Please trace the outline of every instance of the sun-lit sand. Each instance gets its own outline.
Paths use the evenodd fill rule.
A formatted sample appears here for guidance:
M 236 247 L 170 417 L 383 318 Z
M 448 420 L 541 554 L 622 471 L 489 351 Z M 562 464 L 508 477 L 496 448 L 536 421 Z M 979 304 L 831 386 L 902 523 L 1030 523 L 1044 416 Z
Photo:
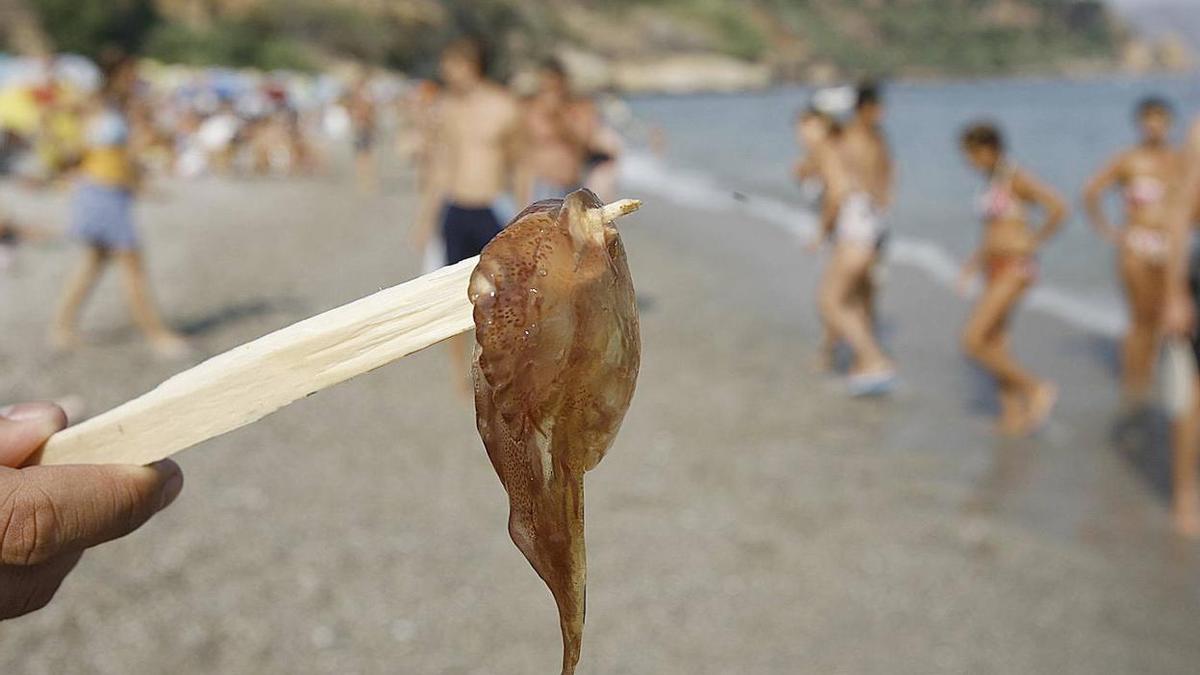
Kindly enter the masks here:
M 1184 673 L 1200 665 L 1200 548 L 1172 537 L 1161 485 L 1166 451 L 1161 439 L 1132 433 L 1111 441 L 1112 382 L 1106 342 L 1032 312 L 1019 318 L 1016 348 L 1063 386 L 1062 411 L 1039 441 L 994 441 L 980 379 L 957 354 L 956 332 L 967 305 L 909 270 L 893 270 L 884 299 L 886 334 L 906 382 L 891 402 L 852 402 L 809 366 L 818 333 L 810 301 L 818 263 L 785 235 L 751 221 L 721 222 L 646 194 L 627 194 L 646 203 L 622 228 L 643 308 L 644 364 L 638 393 L 617 445 L 587 481 L 589 610 L 579 673 Z M 473 427 L 473 411 L 454 394 L 445 354 L 436 348 L 301 402 L 261 422 L 181 455 L 188 486 L 177 504 L 137 534 L 88 554 L 49 609 L 0 628 L 0 673 L 547 673 L 557 668 L 560 646 L 553 600 L 506 536 L 506 500 Z M 141 211 L 152 275 L 168 315 L 206 356 L 417 274 L 420 259 L 408 249 L 406 225 L 414 207 L 406 175 L 388 175 L 385 196 L 365 199 L 340 180 L 171 183 Z M 81 396 L 93 414 L 145 391 L 187 364 L 157 361 L 128 325 L 116 278 L 107 280 L 84 320 L 88 344 L 77 353 L 56 357 L 43 342 L 54 298 L 75 251 L 62 246 L 23 250 L 15 273 L 0 280 L 0 400 Z M 22 196 L 5 188 L 16 213 L 58 227 L 64 209 L 56 198 Z

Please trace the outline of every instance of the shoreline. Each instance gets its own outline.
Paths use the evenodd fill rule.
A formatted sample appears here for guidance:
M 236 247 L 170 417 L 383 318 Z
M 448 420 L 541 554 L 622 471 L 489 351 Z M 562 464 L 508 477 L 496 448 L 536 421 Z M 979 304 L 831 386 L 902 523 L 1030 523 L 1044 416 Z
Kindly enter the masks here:
M 1038 370 L 1055 374 L 1066 392 L 1060 414 L 1043 438 L 1009 443 L 990 436 L 987 386 L 957 355 L 955 329 L 967 310 L 922 275 L 900 268 L 888 280 L 882 304 L 887 343 L 900 360 L 905 386 L 889 401 L 853 401 L 807 365 L 819 334 L 811 299 L 820 266 L 787 232 L 742 215 L 676 204 L 626 184 L 621 195 L 649 199 L 622 229 L 642 308 L 643 368 L 634 402 L 613 451 L 587 481 L 589 609 L 580 673 L 780 674 L 797 672 L 981 673 L 1178 673 L 1200 663 L 1200 600 L 1194 592 L 1200 549 L 1173 538 L 1162 496 L 1132 456 L 1158 462 L 1153 438 L 1118 446 L 1108 436 L 1116 389 L 1091 335 L 1023 312 L 1016 326 L 1016 350 Z M 326 391 L 180 456 L 188 484 L 178 501 L 139 533 L 91 552 L 46 611 L 6 624 L 0 635 L 0 671 L 37 674 L 58 672 L 543 673 L 559 663 L 560 646 L 553 601 L 505 533 L 506 501 L 476 433 L 471 409 L 454 397 L 444 350 L 435 348 Z M 382 196 L 361 197 L 346 179 L 173 183 L 167 201 L 140 206 L 150 271 L 168 315 L 209 354 L 419 274 L 421 258 L 407 247 L 407 221 L 415 205 L 407 173 L 390 171 Z M 51 299 L 76 252 L 72 247 L 23 248 L 18 275 L 0 280 L 0 324 L 0 378 L 0 392 L 13 399 L 82 394 L 97 412 L 142 392 L 186 365 L 155 362 L 128 327 L 115 277 L 106 279 L 84 321 L 90 343 L 76 354 L 54 358 L 41 341 Z M 54 219 L 53 201 L 22 205 Z
M 1093 72 L 1075 74 L 1065 73 L 1019 73 L 989 76 L 952 75 L 923 77 L 919 76 L 879 76 L 879 80 L 889 86 L 897 85 L 911 87 L 950 87 L 986 84 L 1018 84 L 1049 85 L 1056 83 L 1085 84 L 1104 82 L 1125 83 L 1135 83 L 1150 80 L 1182 80 L 1191 81 L 1200 71 L 1199 67 L 1187 71 L 1176 71 L 1166 70 L 1143 73 L 1136 73 L 1115 69 L 1110 70 L 1098 69 Z M 682 92 L 666 91 L 614 91 L 621 97 L 634 102 L 643 99 L 705 97 L 734 97 L 782 91 L 809 90 L 852 83 L 857 80 L 853 76 L 826 82 L 791 80 L 773 80 L 769 85 L 762 87 L 751 87 L 735 90 L 717 89 Z
M 770 195 L 748 194 L 715 188 L 712 177 L 692 170 L 670 168 L 645 154 L 628 158 L 624 181 L 651 191 L 679 206 L 700 203 L 729 217 L 749 217 L 758 220 L 759 224 L 789 234 L 799 247 L 815 232 L 815 218 L 809 211 Z M 1127 320 L 1123 307 L 1103 304 L 1076 296 L 1073 292 L 1043 282 L 1033 289 L 1025 304 L 1041 314 L 1071 323 L 1081 329 L 1114 339 L 1123 333 Z M 882 270 L 900 266 L 919 272 L 938 284 L 948 295 L 958 298 L 955 287 L 961 262 L 942 241 L 893 233 L 884 255 Z

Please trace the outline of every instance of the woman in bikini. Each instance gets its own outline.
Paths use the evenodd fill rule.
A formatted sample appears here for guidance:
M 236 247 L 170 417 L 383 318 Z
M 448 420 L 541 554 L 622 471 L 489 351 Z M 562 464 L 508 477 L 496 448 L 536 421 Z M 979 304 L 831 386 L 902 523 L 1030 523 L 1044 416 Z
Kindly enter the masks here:
M 1137 145 L 1120 153 L 1089 181 L 1085 191 L 1085 204 L 1089 219 L 1100 235 L 1117 246 L 1120 275 L 1125 288 L 1130 317 L 1129 330 L 1123 342 L 1123 386 L 1127 405 L 1138 405 L 1144 402 L 1150 388 L 1159 339 L 1168 244 L 1164 221 L 1168 192 L 1167 186 L 1178 169 L 1178 154 L 1168 143 L 1173 117 L 1171 106 L 1160 98 L 1147 98 L 1136 107 L 1136 116 L 1141 132 L 1141 140 Z M 1121 188 L 1125 206 L 1125 227 L 1119 230 L 1111 225 L 1102 205 L 1104 194 L 1113 187 Z
M 1013 310 L 1035 281 L 1037 274 L 1036 251 L 1058 231 L 1066 215 L 1066 208 L 1061 198 L 1028 173 L 1012 164 L 1006 157 L 1004 140 L 997 128 L 989 124 L 976 124 L 967 128 L 962 135 L 962 148 L 968 160 L 988 181 L 978 205 L 985 230 L 982 245 L 964 266 L 962 280 L 964 290 L 979 269 L 984 272 L 984 289 L 970 316 L 962 336 L 963 351 L 996 379 L 1001 407 L 999 430 L 1008 435 L 1024 435 L 1038 431 L 1047 420 L 1057 400 L 1057 389 L 1055 385 L 1028 372 L 1015 361 L 1009 349 L 1009 323 Z M 1026 206 L 1040 207 L 1045 213 L 1045 223 L 1039 228 L 1031 228 Z

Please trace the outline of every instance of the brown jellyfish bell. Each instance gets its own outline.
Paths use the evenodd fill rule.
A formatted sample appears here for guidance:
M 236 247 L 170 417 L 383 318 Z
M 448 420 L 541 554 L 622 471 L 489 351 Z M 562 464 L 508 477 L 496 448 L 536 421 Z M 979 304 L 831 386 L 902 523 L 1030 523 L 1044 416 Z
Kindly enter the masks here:
M 640 208 L 640 201 L 624 200 L 605 206 L 589 190 L 578 190 L 562 200 L 539 201 L 525 210 L 485 248 L 469 285 L 477 339 L 473 370 L 478 428 L 491 461 L 510 499 L 509 533 L 512 539 L 550 589 L 558 607 L 564 647 L 562 675 L 573 674 L 580 655 L 585 609 L 586 563 L 584 536 L 583 474 L 596 466 L 612 445 L 632 398 L 640 364 L 639 318 L 633 285 L 615 220 Z

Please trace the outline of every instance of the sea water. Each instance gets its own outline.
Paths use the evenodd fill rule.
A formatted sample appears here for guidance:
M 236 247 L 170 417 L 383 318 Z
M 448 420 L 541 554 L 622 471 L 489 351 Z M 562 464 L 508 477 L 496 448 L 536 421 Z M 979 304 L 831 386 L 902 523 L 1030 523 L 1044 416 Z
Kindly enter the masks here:
M 893 232 L 888 261 L 920 270 L 950 288 L 961 264 L 979 242 L 981 226 L 973 208 L 982 180 L 966 166 L 958 147 L 959 130 L 974 120 L 990 120 L 1000 125 L 1008 139 L 1012 159 L 1057 189 L 1072 208 L 1071 218 L 1042 254 L 1042 281 L 1027 303 L 1033 308 L 1099 333 L 1116 334 L 1123 330 L 1125 319 L 1112 248 L 1093 233 L 1082 214 L 1081 192 L 1087 180 L 1109 157 L 1138 140 L 1132 110 L 1141 97 L 1160 94 L 1173 102 L 1178 112 L 1175 139 L 1181 140 L 1194 115 L 1200 115 L 1200 77 L 1115 78 L 1086 81 L 1048 80 L 997 80 L 951 83 L 894 83 L 887 87 L 887 133 L 896 158 L 898 190 L 889 222 Z M 630 101 L 635 114 L 645 122 L 662 127 L 667 136 L 667 151 L 661 158 L 634 151 L 625 164 L 623 176 L 627 187 L 677 202 L 739 215 L 762 226 L 782 227 L 805 239 L 815 231 L 812 205 L 790 176 L 799 152 L 793 139 L 792 121 L 812 91 L 798 86 L 751 94 L 642 97 Z M 1119 200 L 1110 198 L 1109 211 L 1115 223 L 1120 221 Z

